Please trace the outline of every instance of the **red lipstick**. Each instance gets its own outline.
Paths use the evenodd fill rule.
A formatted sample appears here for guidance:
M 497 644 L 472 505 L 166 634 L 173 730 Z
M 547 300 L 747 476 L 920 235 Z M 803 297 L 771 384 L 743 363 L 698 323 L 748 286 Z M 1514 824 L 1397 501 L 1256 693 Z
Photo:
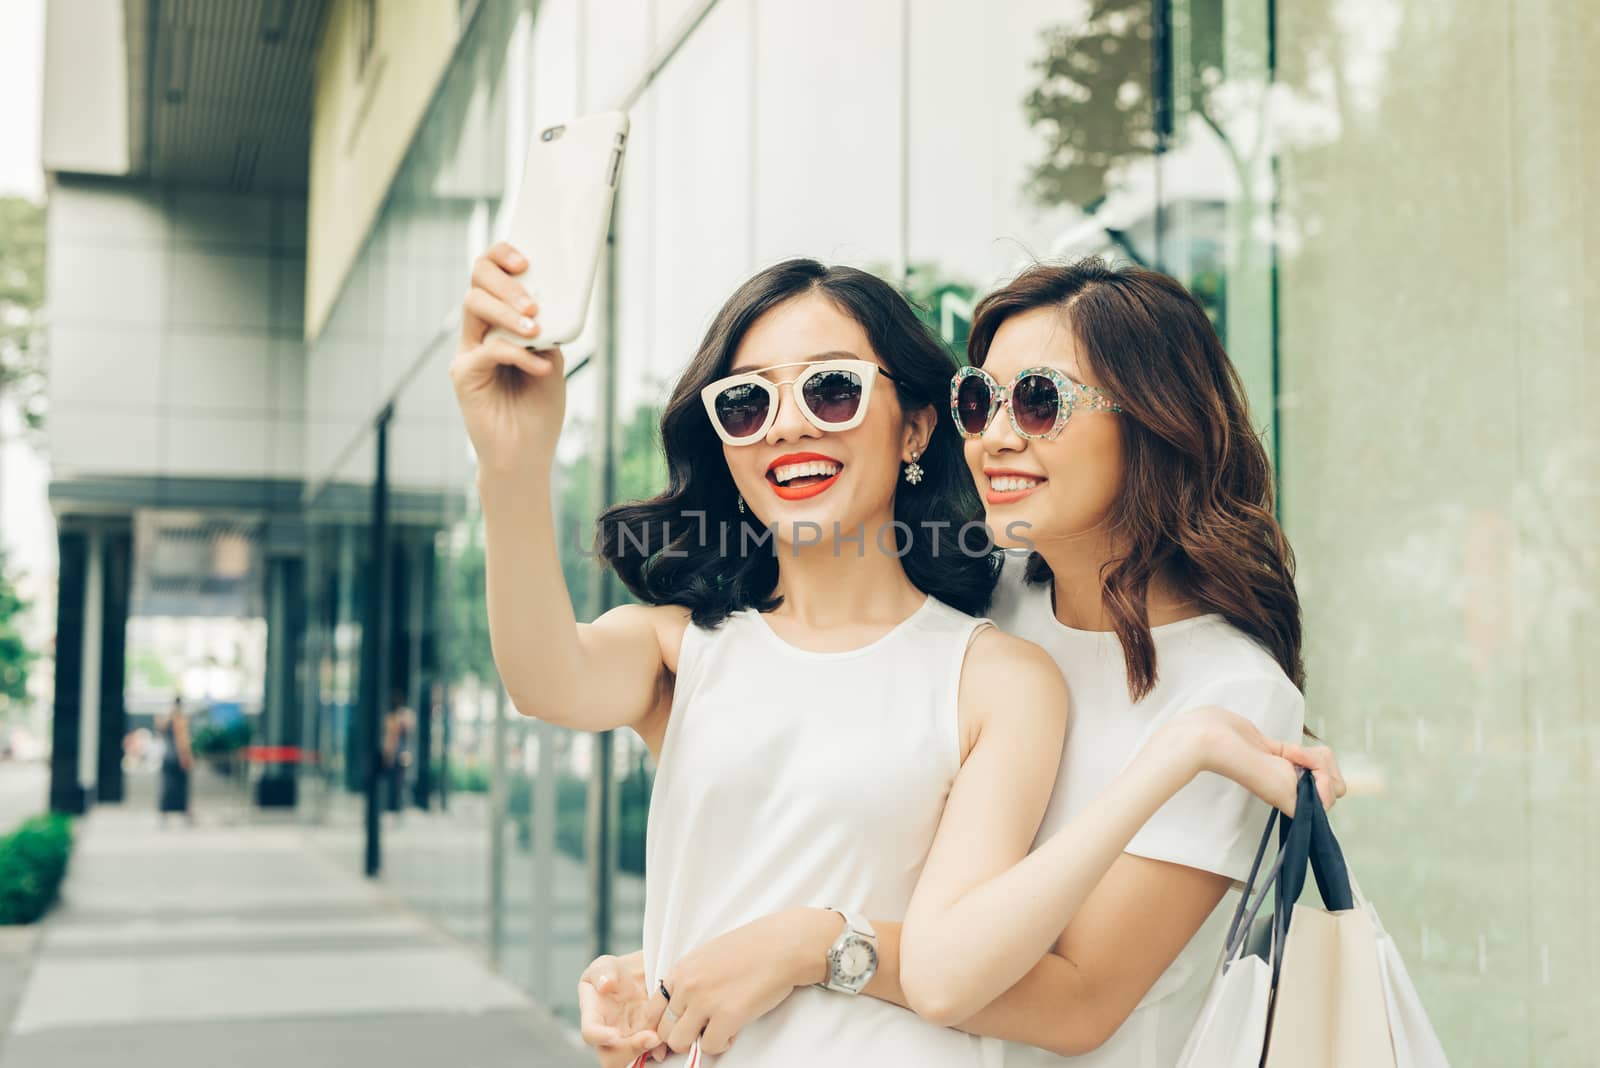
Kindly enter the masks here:
M 775 494 L 781 499 L 793 501 L 806 499 L 819 495 L 836 483 L 845 466 L 834 457 L 814 452 L 798 452 L 781 455 L 769 463 L 766 474 Z M 818 482 L 795 486 L 785 486 L 777 483 L 774 477 L 775 470 L 781 466 L 812 461 L 823 461 L 835 464 L 840 468 L 836 473 Z

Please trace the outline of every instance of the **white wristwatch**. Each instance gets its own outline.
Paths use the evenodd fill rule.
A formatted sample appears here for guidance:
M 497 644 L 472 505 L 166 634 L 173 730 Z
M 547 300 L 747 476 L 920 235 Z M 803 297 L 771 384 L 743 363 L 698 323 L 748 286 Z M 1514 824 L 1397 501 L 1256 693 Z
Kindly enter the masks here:
M 875 930 L 865 918 L 840 908 L 829 907 L 829 911 L 836 911 L 844 918 L 845 927 L 828 952 L 827 958 L 828 976 L 825 982 L 817 984 L 829 990 L 852 995 L 859 994 L 870 981 L 877 970 L 878 960 Z

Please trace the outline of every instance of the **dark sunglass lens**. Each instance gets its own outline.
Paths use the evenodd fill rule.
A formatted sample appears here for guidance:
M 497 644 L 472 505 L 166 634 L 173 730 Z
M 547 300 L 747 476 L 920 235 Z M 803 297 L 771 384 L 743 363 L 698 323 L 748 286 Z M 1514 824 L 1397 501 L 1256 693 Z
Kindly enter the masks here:
M 1017 382 L 1011 391 L 1012 405 L 1019 425 L 1024 432 L 1037 435 L 1046 433 L 1054 426 L 1060 409 L 1061 399 L 1055 384 L 1048 378 L 1041 375 L 1029 375 Z
M 769 405 L 769 395 L 766 390 L 748 382 L 733 385 L 722 391 L 716 396 L 715 407 L 718 418 L 726 432 L 734 437 L 745 437 L 757 431 L 766 418 Z
M 955 408 L 958 422 L 964 432 L 970 434 L 981 434 L 986 429 L 991 401 L 991 392 L 987 383 L 981 376 L 971 375 L 962 379 L 957 389 Z
M 826 370 L 811 376 L 805 383 L 802 391 L 807 406 L 820 421 L 828 423 L 844 423 L 854 417 L 859 410 L 862 394 L 862 380 L 856 373 L 842 370 Z

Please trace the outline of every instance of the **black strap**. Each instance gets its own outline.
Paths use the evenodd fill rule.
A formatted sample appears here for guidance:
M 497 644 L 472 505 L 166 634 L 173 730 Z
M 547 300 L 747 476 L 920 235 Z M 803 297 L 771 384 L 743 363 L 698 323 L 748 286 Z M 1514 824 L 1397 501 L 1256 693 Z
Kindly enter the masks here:
M 1242 897 L 1229 928 L 1224 957 L 1232 960 L 1248 937 L 1250 925 L 1263 905 L 1269 891 L 1276 893 L 1273 914 L 1273 984 L 1275 990 L 1293 908 L 1303 892 L 1308 868 L 1314 876 L 1325 906 L 1333 912 L 1354 908 L 1353 895 L 1346 862 L 1321 803 L 1311 771 L 1302 768 L 1297 783 L 1296 814 L 1291 820 L 1274 809 L 1268 819 Z M 1279 832 L 1280 849 L 1257 894 L 1255 882 L 1275 825 Z
M 1313 823 L 1310 863 L 1320 894 L 1327 909 L 1331 911 L 1344 911 L 1354 908 L 1354 898 L 1347 865 L 1328 818 L 1313 785 L 1310 793 L 1315 802 L 1310 807 Z M 1307 781 L 1312 779 L 1311 773 L 1307 771 L 1302 774 Z
M 1229 927 L 1226 942 L 1225 959 L 1232 959 L 1236 953 L 1241 925 L 1248 932 L 1247 913 L 1252 921 L 1261 904 L 1261 898 L 1257 899 L 1254 908 L 1249 908 L 1260 867 L 1280 813 L 1275 807 L 1271 812 L 1263 832 L 1249 873 L 1243 887 L 1243 891 Z M 1263 885 L 1263 897 L 1267 886 L 1272 885 L 1280 868 L 1282 858 L 1281 853 L 1275 859 L 1274 864 Z

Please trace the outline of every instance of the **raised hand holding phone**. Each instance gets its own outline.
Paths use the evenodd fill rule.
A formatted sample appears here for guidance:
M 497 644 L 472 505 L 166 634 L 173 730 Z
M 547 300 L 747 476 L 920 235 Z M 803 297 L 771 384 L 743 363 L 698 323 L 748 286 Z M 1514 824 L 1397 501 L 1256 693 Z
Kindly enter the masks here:
M 533 340 L 499 323 L 490 333 L 509 342 L 537 348 L 571 342 L 582 333 L 610 223 L 614 197 L 629 128 L 628 116 L 621 112 L 603 112 L 546 127 L 534 134 L 525 157 L 521 176 L 511 194 L 504 239 L 530 260 L 520 280 L 525 291 L 539 305 L 540 334 Z
M 538 307 L 516 276 L 528 270 L 528 258 L 508 244 L 500 242 L 474 261 L 471 288 L 464 299 L 460 345 L 450 368 L 450 375 L 482 475 L 515 477 L 548 472 L 564 418 L 565 394 L 562 353 L 559 348 L 533 350 L 490 332 L 504 329 L 531 343 L 539 338 Z

